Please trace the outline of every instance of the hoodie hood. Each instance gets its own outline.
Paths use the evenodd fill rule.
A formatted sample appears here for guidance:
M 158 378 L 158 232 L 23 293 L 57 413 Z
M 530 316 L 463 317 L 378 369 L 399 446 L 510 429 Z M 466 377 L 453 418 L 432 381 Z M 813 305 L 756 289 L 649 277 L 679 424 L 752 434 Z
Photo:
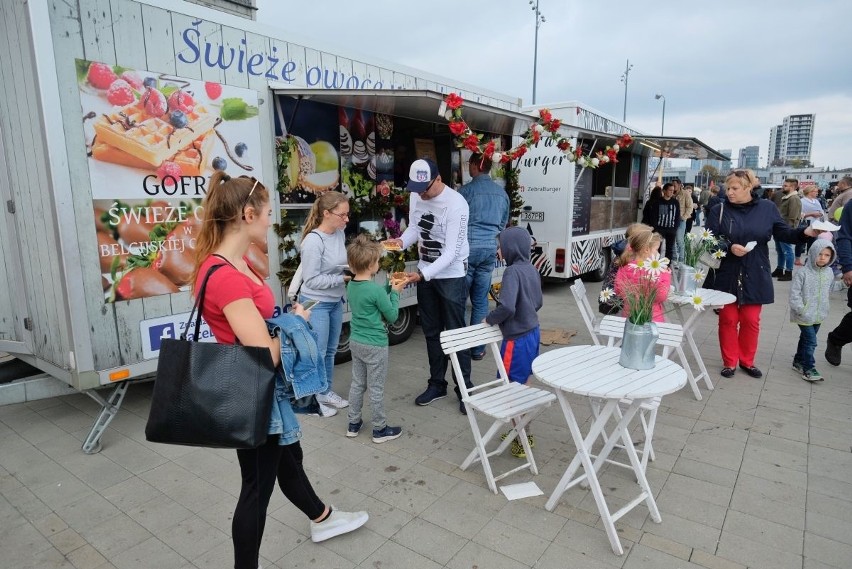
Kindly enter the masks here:
M 508 265 L 518 262 L 529 262 L 532 244 L 532 240 L 527 230 L 520 227 L 515 226 L 504 229 L 499 235 L 500 249 L 502 257 Z
M 836 252 L 833 244 L 831 241 L 824 239 L 816 239 L 810 247 L 808 251 L 807 266 L 814 270 L 818 270 L 821 268 L 816 265 L 817 258 L 821 251 L 828 247 L 831 251 L 831 258 L 826 266 L 830 266 L 836 258 Z

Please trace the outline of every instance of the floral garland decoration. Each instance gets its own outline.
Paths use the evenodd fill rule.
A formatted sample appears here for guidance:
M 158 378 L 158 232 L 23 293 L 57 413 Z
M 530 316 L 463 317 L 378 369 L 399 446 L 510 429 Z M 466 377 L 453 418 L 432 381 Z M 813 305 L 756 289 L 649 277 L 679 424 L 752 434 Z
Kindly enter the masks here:
M 581 147 L 573 148 L 568 138 L 561 136 L 558 131 L 563 121 L 554 118 L 549 110 L 545 108 L 539 109 L 539 117 L 524 134 L 522 142 L 513 148 L 503 152 L 497 151 L 494 140 L 484 145 L 481 144 L 483 134 L 475 134 L 462 118 L 461 108 L 464 101 L 462 97 L 455 93 L 450 93 L 445 99 L 439 113 L 448 119 L 450 132 L 455 136 L 457 146 L 466 148 L 475 153 L 481 154 L 494 162 L 504 164 L 522 157 L 527 151 L 529 147 L 537 143 L 544 137 L 556 141 L 556 147 L 565 153 L 569 160 L 587 168 L 596 168 L 602 164 L 618 162 L 617 157 L 619 150 L 628 147 L 633 141 L 632 137 L 626 133 L 619 137 L 615 144 L 604 149 L 596 151 L 594 155 L 584 155 Z

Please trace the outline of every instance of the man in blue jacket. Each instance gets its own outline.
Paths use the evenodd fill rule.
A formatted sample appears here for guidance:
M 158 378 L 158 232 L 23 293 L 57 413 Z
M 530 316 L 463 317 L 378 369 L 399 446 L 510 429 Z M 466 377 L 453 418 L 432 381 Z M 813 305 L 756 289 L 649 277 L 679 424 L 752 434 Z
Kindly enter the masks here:
M 468 164 L 471 181 L 460 188 L 459 192 L 469 205 L 469 212 L 467 236 L 470 249 L 467 270 L 467 282 L 472 308 L 469 325 L 481 323 L 488 312 L 488 293 L 491 283 L 492 274 L 497 260 L 497 236 L 507 225 L 509 214 L 509 200 L 506 191 L 492 180 L 490 173 L 492 162 L 480 154 L 471 154 Z M 485 350 L 484 345 L 471 349 L 471 357 L 475 360 L 481 360 L 484 356 Z
M 840 221 L 841 227 L 837 234 L 836 241 L 836 250 L 839 263 L 843 272 L 842 279 L 847 286 L 852 287 L 852 207 L 846 206 L 843 210 Z M 849 311 L 844 317 L 838 326 L 828 334 L 825 355 L 826 360 L 835 367 L 840 365 L 843 346 L 852 343 L 852 311 Z M 848 288 L 847 293 L 848 305 L 852 310 L 852 288 Z

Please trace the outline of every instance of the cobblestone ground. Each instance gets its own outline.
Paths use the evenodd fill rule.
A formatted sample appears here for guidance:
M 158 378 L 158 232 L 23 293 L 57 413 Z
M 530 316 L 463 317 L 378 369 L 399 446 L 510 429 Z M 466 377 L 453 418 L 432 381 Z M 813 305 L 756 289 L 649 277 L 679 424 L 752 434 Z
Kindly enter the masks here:
M 806 384 L 789 368 L 799 330 L 788 321 L 786 282 L 777 286 L 778 302 L 764 311 L 757 365 L 766 373 L 759 381 L 740 373 L 731 379 L 721 379 L 715 316 L 711 311 L 701 316 L 696 336 L 717 388 L 696 402 L 688 387 L 663 399 L 654 439 L 656 457 L 647 472 L 663 518 L 662 524 L 654 523 L 641 505 L 616 523 L 626 553 L 613 555 L 590 492 L 577 487 L 567 491 L 552 514 L 542 507 L 574 452 L 564 419 L 556 405 L 535 422 L 537 478 L 523 472 L 506 480 L 508 484 L 534 479 L 546 495 L 512 502 L 489 492 L 480 468 L 462 472 L 457 466 L 473 445 L 468 423 L 451 397 L 419 408 L 412 401 L 426 384 L 425 342 L 419 328 L 407 343 L 393 347 L 385 400 L 390 422 L 404 426 L 402 438 L 377 446 L 366 436 L 345 438 L 346 413 L 328 419 L 306 418 L 303 423 L 306 466 L 321 498 L 343 509 L 366 509 L 372 517 L 362 530 L 318 544 L 310 542 L 307 520 L 275 491 L 261 551 L 263 568 L 315 567 L 326 568 L 604 568 L 809 569 L 848 568 L 852 563 L 852 353 L 847 347 L 843 365 L 835 369 L 822 358 L 825 336 L 846 310 L 839 294 L 819 339 L 817 364 L 826 381 Z M 103 451 L 90 457 L 79 450 L 97 409 L 88 397 L 78 394 L 0 408 L 0 568 L 137 569 L 225 568 L 232 566 L 230 522 L 240 484 L 235 452 L 158 445 L 145 442 L 143 429 L 150 403 L 151 383 L 132 385 L 123 407 L 103 438 Z M 566 284 L 547 284 L 542 327 L 578 330 L 572 344 L 590 343 Z M 600 474 L 604 493 L 613 510 L 631 498 L 637 487 L 628 471 L 607 465 Z M 474 361 L 474 382 L 493 378 L 493 363 Z M 336 387 L 342 395 L 348 392 L 349 365 L 336 366 Z M 496 466 L 509 466 L 516 458 L 497 458 Z M 597 285 L 588 285 L 593 306 Z

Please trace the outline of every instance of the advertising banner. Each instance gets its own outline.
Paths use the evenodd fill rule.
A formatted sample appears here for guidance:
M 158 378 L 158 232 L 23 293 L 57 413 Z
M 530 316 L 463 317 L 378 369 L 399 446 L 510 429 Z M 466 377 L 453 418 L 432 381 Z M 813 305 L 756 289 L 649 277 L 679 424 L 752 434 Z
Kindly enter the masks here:
M 189 288 L 194 262 L 194 247 L 203 216 L 201 203 L 207 191 L 208 178 L 216 170 L 223 170 L 232 176 L 258 176 L 262 166 L 257 91 L 82 60 L 76 62 L 98 247 L 105 300 L 111 302 L 173 293 Z M 251 245 L 249 260 L 258 272 L 267 277 L 269 268 L 266 245 Z

